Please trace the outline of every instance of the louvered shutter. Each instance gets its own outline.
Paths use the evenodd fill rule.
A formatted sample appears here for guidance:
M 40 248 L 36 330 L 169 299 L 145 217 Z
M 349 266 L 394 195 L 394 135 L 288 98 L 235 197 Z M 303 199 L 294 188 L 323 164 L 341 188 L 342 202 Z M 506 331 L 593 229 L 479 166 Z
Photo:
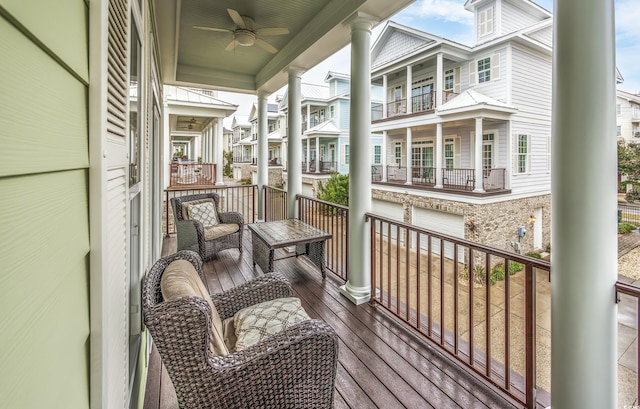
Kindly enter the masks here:
M 469 86 L 473 86 L 477 84 L 477 61 L 473 60 L 470 64 L 469 62 Z
M 461 141 L 459 137 L 455 137 L 457 138 L 454 138 L 454 167 L 456 168 L 460 168 L 461 166 Z
M 460 76 L 461 78 L 460 70 L 461 72 L 460 67 L 456 67 L 454 70 L 454 81 L 453 92 L 457 94 L 461 93 L 460 92 Z
M 499 53 L 495 53 L 495 54 L 491 56 L 491 60 L 490 64 L 491 68 L 491 81 L 496 80 L 500 78 L 500 55 Z

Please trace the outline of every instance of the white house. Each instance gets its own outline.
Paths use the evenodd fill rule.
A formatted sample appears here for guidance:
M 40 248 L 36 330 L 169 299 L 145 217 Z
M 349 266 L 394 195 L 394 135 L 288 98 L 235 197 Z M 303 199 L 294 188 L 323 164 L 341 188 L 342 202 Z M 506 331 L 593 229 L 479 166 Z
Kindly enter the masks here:
M 238 180 L 243 179 L 250 178 L 251 174 L 250 165 L 253 159 L 253 150 L 251 132 L 251 125 L 246 115 L 234 115 L 231 126 L 233 134 L 232 140 L 233 152 L 233 177 Z
M 629 142 L 636 143 L 640 142 L 640 95 L 627 92 L 618 89 L 616 95 L 616 114 L 617 138 Z
M 383 133 L 382 164 L 372 166 L 373 208 L 376 212 L 411 223 L 497 247 L 526 252 L 544 248 L 550 241 L 552 18 L 550 12 L 527 0 L 468 0 L 464 7 L 474 15 L 475 43 L 469 46 L 392 22 L 388 23 L 372 48 L 372 83 L 383 86 L 383 102 L 372 111 L 372 131 Z

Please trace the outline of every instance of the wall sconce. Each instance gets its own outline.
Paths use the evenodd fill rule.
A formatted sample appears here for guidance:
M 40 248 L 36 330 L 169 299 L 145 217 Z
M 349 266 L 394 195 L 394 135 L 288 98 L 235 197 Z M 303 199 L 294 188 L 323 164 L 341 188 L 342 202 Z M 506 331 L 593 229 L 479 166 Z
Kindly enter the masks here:
M 477 227 L 473 220 L 468 220 L 470 221 L 465 222 L 466 227 L 471 231 L 474 231 L 476 228 Z
M 533 225 L 535 223 L 536 219 L 533 215 L 530 215 L 528 220 L 528 224 L 531 225 Z

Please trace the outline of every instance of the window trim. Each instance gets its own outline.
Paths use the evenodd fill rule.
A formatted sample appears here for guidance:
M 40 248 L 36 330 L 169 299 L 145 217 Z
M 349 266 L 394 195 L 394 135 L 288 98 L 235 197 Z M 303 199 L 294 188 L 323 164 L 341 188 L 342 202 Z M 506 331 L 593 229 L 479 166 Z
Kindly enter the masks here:
M 531 134 L 521 133 L 515 133 L 514 150 L 514 174 L 526 174 L 531 172 Z M 522 136 L 526 138 L 525 146 L 527 151 L 521 153 L 520 149 L 523 145 L 521 144 L 521 140 Z M 521 164 L 521 160 L 523 160 L 524 168 L 522 171 Z

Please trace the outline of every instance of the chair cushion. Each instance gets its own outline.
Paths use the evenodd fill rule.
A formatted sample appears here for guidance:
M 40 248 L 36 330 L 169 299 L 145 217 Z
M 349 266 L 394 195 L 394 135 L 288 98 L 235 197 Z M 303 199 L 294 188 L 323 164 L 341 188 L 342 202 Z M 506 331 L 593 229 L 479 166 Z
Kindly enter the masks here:
M 294 297 L 287 297 L 264 302 L 243 309 L 237 312 L 234 316 L 234 322 L 236 338 L 235 350 L 239 351 L 248 347 L 268 337 L 281 331 L 289 326 L 310 318 L 302 307 L 299 299 Z
M 214 226 L 220 223 L 219 222 L 214 206 L 212 202 L 202 202 L 204 203 L 192 204 L 188 204 L 187 207 L 189 218 L 191 220 L 197 220 L 201 222 L 205 226 Z
M 212 320 L 212 325 L 210 329 L 210 348 L 212 353 L 216 355 L 227 355 L 229 352 L 224 342 L 223 335 L 223 325 L 220 317 L 205 286 L 194 267 L 188 260 L 177 260 L 170 263 L 163 273 L 161 280 L 161 289 L 164 301 L 169 301 L 188 296 L 203 298 L 211 306 Z
M 212 198 L 206 198 L 202 199 L 199 199 L 191 201 L 182 202 L 181 207 L 182 220 L 188 220 L 190 219 L 188 211 L 188 206 L 190 205 L 202 203 L 209 202 L 213 204 L 214 202 Z
M 239 229 L 239 224 L 234 224 L 228 223 L 230 224 L 219 224 L 211 226 L 204 226 L 205 234 L 205 240 L 211 240 L 237 232 Z

